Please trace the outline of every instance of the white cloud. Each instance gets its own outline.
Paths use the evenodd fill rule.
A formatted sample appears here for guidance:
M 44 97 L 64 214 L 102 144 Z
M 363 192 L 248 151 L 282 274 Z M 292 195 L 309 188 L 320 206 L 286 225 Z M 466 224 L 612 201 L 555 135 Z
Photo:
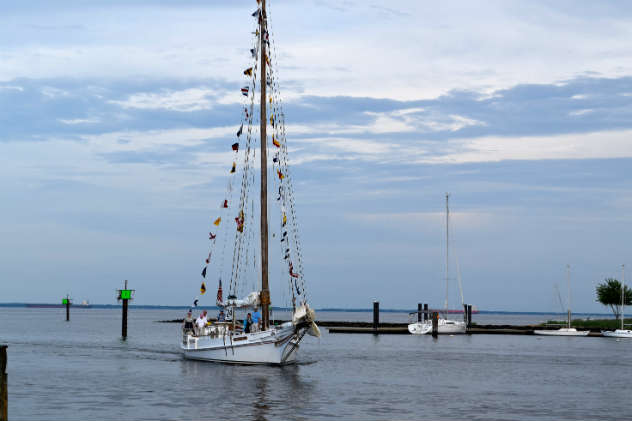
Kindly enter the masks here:
M 172 149 L 177 147 L 194 146 L 200 145 L 210 139 L 216 139 L 223 138 L 234 133 L 234 126 L 226 126 L 204 129 L 193 128 L 185 129 L 153 130 L 147 131 L 121 131 L 95 135 L 85 135 L 81 137 L 86 141 L 89 148 L 99 153 L 122 152 L 148 152 Z
M 0 86 L 0 90 L 13 90 L 21 92 L 25 91 L 24 90 L 24 88 L 20 86 L 14 85 L 3 85 L 5 86 Z
M 469 139 L 449 140 L 447 145 L 434 152 L 432 156 L 426 156 L 416 159 L 417 163 L 450 164 L 481 162 L 494 162 L 508 160 L 531 160 L 628 158 L 632 157 L 632 130 L 612 131 L 532 137 L 484 137 Z
M 64 124 L 70 125 L 91 124 L 100 122 L 101 120 L 97 118 L 90 118 L 86 119 L 61 119 L 57 120 Z
M 513 1 L 478 4 L 462 1 L 439 5 L 411 0 L 397 3 L 398 13 L 390 14 L 388 19 L 372 4 L 356 1 L 341 10 L 303 2 L 286 2 L 270 9 L 279 60 L 275 67 L 285 94 L 292 95 L 298 90 L 317 95 L 344 95 L 414 99 L 435 97 L 452 89 L 497 89 L 523 83 L 549 83 L 574 77 L 588 70 L 612 77 L 632 74 L 632 53 L 626 41 L 632 37 L 632 25 L 627 14 L 613 15 L 593 26 L 592 14 L 569 13 L 543 2 L 526 3 Z M 0 40 L 4 38 L 0 81 L 23 77 L 130 77 L 217 78 L 241 82 L 241 70 L 247 66 L 255 21 L 249 19 L 250 8 L 218 6 L 211 2 L 207 7 L 159 7 L 155 5 L 108 8 L 94 5 L 51 13 L 25 9 L 19 17 L 21 25 L 14 25 L 15 15 L 0 16 Z M 44 39 L 35 31 L 52 20 L 57 22 Z M 283 81 L 296 81 L 294 90 L 284 88 Z M 27 40 L 18 44 L 7 40 Z M 329 23 L 317 26 L 316 21 Z
M 582 110 L 578 110 L 570 112 L 569 111 L 569 115 L 574 116 L 579 116 L 584 115 L 590 113 L 594 111 L 593 109 L 580 109 Z
M 413 225 L 436 226 L 442 226 L 445 222 L 445 213 L 441 212 L 383 212 L 371 213 L 367 212 L 365 213 L 348 213 L 344 215 L 345 219 L 352 221 L 358 221 L 372 225 L 379 224 L 391 226 L 399 226 L 405 228 Z M 457 212 L 451 211 L 450 214 L 452 220 L 462 227 L 466 227 L 469 229 L 480 228 L 494 223 L 496 216 L 489 212 Z
M 54 98 L 67 96 L 70 94 L 66 91 L 58 88 L 52 87 L 47 87 L 49 86 L 42 88 L 41 93 L 45 96 L 49 98 Z
M 124 108 L 149 109 L 164 109 L 185 112 L 204 110 L 210 110 L 214 102 L 212 99 L 217 92 L 207 88 L 191 88 L 178 91 L 167 90 L 159 93 L 141 93 L 133 94 L 123 101 L 109 101 L 107 102 L 118 104 Z

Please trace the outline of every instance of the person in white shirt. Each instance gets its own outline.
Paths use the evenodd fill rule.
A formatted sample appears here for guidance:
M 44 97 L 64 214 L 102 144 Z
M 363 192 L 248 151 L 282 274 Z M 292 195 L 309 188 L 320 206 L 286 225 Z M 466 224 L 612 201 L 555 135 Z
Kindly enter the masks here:
M 207 318 L 207 312 L 205 309 L 196 320 L 196 325 L 198 329 L 198 332 L 201 333 L 203 328 L 205 327 L 208 321 Z

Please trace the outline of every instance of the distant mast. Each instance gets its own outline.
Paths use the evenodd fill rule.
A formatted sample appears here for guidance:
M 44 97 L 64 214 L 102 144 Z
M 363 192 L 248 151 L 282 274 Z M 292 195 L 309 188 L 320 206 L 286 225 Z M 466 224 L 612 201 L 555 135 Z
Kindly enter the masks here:
M 266 0 L 262 0 L 259 35 L 260 39 L 261 54 L 260 58 L 261 72 L 260 122 L 261 172 L 261 207 L 260 211 L 261 249 L 261 254 L 262 288 L 260 296 L 262 308 L 262 326 L 263 330 L 267 330 L 269 326 L 269 312 L 270 296 L 268 278 L 268 231 L 267 208 L 267 135 L 266 84 L 266 51 L 265 36 L 267 28 L 266 21 Z
M 568 303 L 567 320 L 568 327 L 570 330 L 571 326 L 571 296 L 570 275 L 570 266 L 568 263 L 566 267 L 567 269 L 567 278 L 568 298 Z
M 621 298 L 622 302 L 621 311 L 621 330 L 625 329 L 624 328 L 624 317 L 625 297 L 625 279 L 624 264 L 622 264 L 622 289 Z
M 449 306 L 449 193 L 446 193 L 446 296 L 445 305 L 446 319 L 448 318 Z

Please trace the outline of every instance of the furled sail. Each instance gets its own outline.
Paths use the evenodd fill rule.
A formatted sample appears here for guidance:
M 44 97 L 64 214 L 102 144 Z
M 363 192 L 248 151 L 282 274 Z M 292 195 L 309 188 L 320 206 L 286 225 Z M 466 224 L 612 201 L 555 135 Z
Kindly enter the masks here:
M 251 292 L 245 297 L 241 299 L 233 298 L 229 298 L 225 301 L 220 303 L 218 301 L 218 306 L 225 307 L 248 308 L 258 307 L 260 304 L 260 296 L 258 292 Z

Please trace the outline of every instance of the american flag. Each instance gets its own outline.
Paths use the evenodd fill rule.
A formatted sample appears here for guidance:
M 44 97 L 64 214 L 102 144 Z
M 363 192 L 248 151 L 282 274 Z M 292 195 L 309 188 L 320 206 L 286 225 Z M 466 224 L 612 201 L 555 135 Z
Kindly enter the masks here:
M 220 278 L 219 283 L 219 285 L 217 293 L 217 297 L 216 299 L 217 305 L 221 305 L 222 301 L 223 303 L 223 299 L 222 282 Z

